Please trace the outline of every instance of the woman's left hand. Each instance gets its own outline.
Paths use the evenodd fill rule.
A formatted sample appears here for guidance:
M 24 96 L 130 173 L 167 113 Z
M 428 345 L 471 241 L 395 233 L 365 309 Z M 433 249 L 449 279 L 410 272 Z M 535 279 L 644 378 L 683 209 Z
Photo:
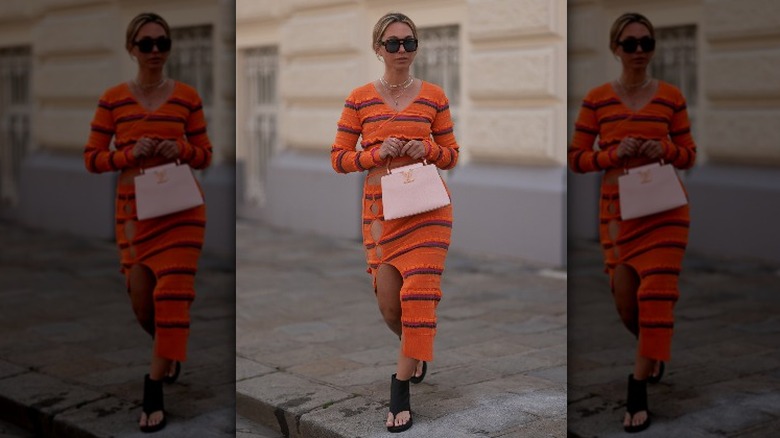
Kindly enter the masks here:
M 179 149 L 178 145 L 175 141 L 171 140 L 163 140 L 158 143 L 156 148 L 155 153 L 164 157 L 164 158 L 173 160 L 179 157 Z
M 640 146 L 638 150 L 638 155 L 642 155 L 648 158 L 653 160 L 661 158 L 663 155 L 663 146 L 661 142 L 656 140 L 645 140 Z
M 399 155 L 406 155 L 416 160 L 424 157 L 426 153 L 426 148 L 424 142 L 417 140 L 409 140 L 402 148 Z

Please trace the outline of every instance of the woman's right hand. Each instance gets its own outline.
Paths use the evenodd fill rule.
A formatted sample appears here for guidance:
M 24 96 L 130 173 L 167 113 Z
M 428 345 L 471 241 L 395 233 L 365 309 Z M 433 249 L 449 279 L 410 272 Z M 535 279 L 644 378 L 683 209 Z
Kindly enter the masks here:
M 380 147 L 379 152 L 380 159 L 385 160 L 388 156 L 393 157 L 398 157 L 402 148 L 404 145 L 403 141 L 393 137 L 387 137 L 384 141 Z
M 631 137 L 626 137 L 621 140 L 617 150 L 617 154 L 618 158 L 624 158 L 636 156 L 638 152 L 638 150 L 642 143 L 639 139 Z
M 148 157 L 154 155 L 158 141 L 158 140 L 145 136 L 138 139 L 135 144 L 133 148 L 133 154 L 136 159 L 141 158 Z

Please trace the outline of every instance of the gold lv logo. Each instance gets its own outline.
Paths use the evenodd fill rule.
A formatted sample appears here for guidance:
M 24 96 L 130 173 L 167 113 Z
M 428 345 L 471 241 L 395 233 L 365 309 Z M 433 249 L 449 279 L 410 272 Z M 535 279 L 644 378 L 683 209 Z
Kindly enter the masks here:
M 647 170 L 643 171 L 639 171 L 640 179 L 640 184 L 644 184 L 652 182 L 652 175 L 651 171 Z
M 411 170 L 407 170 L 409 171 L 402 171 L 402 173 L 404 176 L 404 184 L 406 184 L 410 183 L 414 181 L 413 175 L 413 171 Z
M 167 173 L 166 171 L 162 170 L 158 171 L 155 171 L 156 180 L 157 184 L 162 184 L 168 182 Z

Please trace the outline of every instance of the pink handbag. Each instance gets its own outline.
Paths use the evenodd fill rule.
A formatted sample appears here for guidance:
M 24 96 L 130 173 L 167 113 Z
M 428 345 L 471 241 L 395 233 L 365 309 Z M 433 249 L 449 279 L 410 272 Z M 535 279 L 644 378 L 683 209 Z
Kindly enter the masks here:
M 135 177 L 136 212 L 139 220 L 143 220 L 162 216 L 182 211 L 202 205 L 204 200 L 190 167 L 186 164 L 181 164 L 177 162 L 140 170 L 141 174 Z
M 686 205 L 688 201 L 680 181 L 672 165 L 661 162 L 628 169 L 626 173 L 618 178 L 621 218 L 627 220 L 642 217 L 669 210 Z
M 426 161 L 392 169 L 388 166 L 387 175 L 382 176 L 381 180 L 383 213 L 384 219 L 388 220 L 410 216 L 430 211 L 449 205 L 451 201 L 443 182 L 435 166 Z

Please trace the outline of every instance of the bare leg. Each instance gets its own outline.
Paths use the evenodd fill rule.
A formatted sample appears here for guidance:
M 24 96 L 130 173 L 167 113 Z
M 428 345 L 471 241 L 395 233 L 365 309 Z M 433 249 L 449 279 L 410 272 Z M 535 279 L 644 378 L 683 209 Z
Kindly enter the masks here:
M 624 265 L 618 265 L 615 269 L 613 280 L 613 295 L 618 312 L 624 325 L 635 337 L 639 337 L 639 322 L 637 293 L 641 279 L 631 267 Z M 639 355 L 638 346 L 637 347 L 633 375 L 636 380 L 644 380 L 648 378 L 654 367 L 656 361 Z M 632 425 L 637 426 L 647 421 L 647 411 L 640 411 L 631 416 L 627 411 L 624 417 L 624 426 Z
M 387 264 L 383 264 L 379 266 L 377 274 L 377 298 L 380 310 L 387 326 L 400 338 L 402 334 L 401 315 L 400 292 L 403 283 L 403 279 L 399 271 L 391 265 Z M 418 361 L 414 372 L 414 376 L 419 377 L 422 373 L 422 361 Z
M 618 265 L 615 269 L 613 277 L 613 296 L 617 310 L 625 327 L 636 337 L 638 337 L 639 331 L 637 291 L 639 286 L 640 280 L 635 271 L 631 268 L 625 265 Z
M 133 310 L 140 325 L 150 336 L 154 337 L 155 331 L 153 293 L 156 283 L 156 278 L 150 269 L 140 264 L 136 264 L 131 267 L 129 273 L 129 285 L 128 290 Z
M 399 271 L 391 265 L 383 264 L 378 267 L 376 283 L 377 283 L 377 298 L 380 311 L 388 327 L 400 338 L 402 333 L 400 291 L 403 284 L 403 279 Z
M 401 339 L 402 334 L 400 292 L 403 283 L 403 279 L 399 271 L 391 265 L 381 264 L 377 272 L 377 298 L 380 310 L 387 326 Z M 413 374 L 420 375 L 422 371 L 422 361 L 404 356 L 399 347 L 399 352 L 396 375 L 397 380 L 409 380 Z M 392 414 L 388 413 L 386 426 L 399 426 L 407 423 L 410 418 L 410 411 L 401 411 L 394 419 Z
M 653 370 L 651 375 L 652 377 L 656 377 L 659 375 L 660 371 L 660 369 L 661 361 L 654 361 Z
M 156 278 L 150 269 L 142 265 L 138 264 L 131 267 L 129 275 L 129 292 L 134 312 L 138 321 L 142 328 L 154 338 L 155 329 L 154 314 L 154 303 L 153 294 L 156 283 Z M 164 375 L 171 365 L 171 361 L 153 355 L 151 363 L 150 378 L 153 380 L 162 380 Z M 147 416 L 143 411 L 138 425 L 145 426 L 153 426 L 161 422 L 163 418 L 163 411 L 156 411 Z

